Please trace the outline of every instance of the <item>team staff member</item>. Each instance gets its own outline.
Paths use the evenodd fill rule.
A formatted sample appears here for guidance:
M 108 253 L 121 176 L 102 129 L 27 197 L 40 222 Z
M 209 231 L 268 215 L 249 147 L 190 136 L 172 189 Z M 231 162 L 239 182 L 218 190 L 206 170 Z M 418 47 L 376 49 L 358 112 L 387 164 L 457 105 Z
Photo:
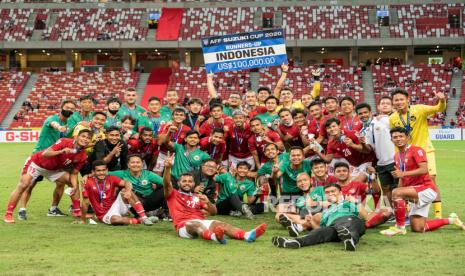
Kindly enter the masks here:
M 435 182 L 436 172 L 436 164 L 434 148 L 429 137 L 427 118 L 439 112 L 444 112 L 446 109 L 446 99 L 443 92 L 435 93 L 435 97 L 439 100 L 438 104 L 434 106 L 424 105 L 409 105 L 410 98 L 408 92 L 402 89 L 396 89 L 391 94 L 396 112 L 390 115 L 389 120 L 391 129 L 395 127 L 402 127 L 406 129 L 410 144 L 424 149 L 427 155 L 428 162 L 428 172 L 431 176 L 433 182 Z M 433 203 L 434 216 L 438 218 L 442 217 L 442 203 L 441 205 L 440 193 Z
M 102 160 L 106 164 L 109 171 L 123 170 L 127 170 L 127 164 L 128 148 L 127 144 L 121 137 L 120 132 L 120 128 L 116 126 L 111 126 L 106 129 L 106 139 L 97 142 L 92 153 L 89 158 L 89 163 L 98 160 Z
M 80 123 L 84 125 L 88 126 L 93 117 L 94 105 L 94 100 L 92 96 L 93 95 L 84 95 L 79 98 L 80 111 L 77 111 L 72 114 L 69 118 L 67 122 L 67 137 L 70 137 L 73 133 L 75 126 Z
M 136 104 L 137 98 L 138 97 L 135 88 L 127 88 L 125 92 L 124 93 L 124 102 L 119 109 L 118 113 L 116 114 L 121 118 L 122 118 L 126 116 L 130 116 L 135 119 L 138 120 L 142 115 L 146 113 L 146 110 L 142 107 L 141 106 Z M 133 130 L 137 132 L 137 126 L 135 126 Z

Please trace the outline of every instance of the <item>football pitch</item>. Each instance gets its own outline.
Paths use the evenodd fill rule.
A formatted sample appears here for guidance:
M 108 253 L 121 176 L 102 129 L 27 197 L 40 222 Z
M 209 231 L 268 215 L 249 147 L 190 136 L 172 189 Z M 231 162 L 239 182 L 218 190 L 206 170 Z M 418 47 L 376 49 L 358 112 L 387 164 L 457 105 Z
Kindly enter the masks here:
M 151 227 L 141 226 L 112 227 L 101 224 L 95 225 L 73 225 L 71 217 L 55 218 L 45 216 L 50 205 L 53 185 L 46 181 L 39 184 L 34 191 L 28 207 L 28 221 L 17 221 L 13 226 L 0 222 L 0 275 L 74 275 L 78 274 L 97 275 L 199 275 L 265 275 L 312 275 L 319 274 L 334 275 L 381 274 L 464 275 L 465 245 L 465 231 L 460 231 L 454 226 L 447 226 L 437 231 L 424 234 L 409 233 L 405 236 L 388 238 L 377 233 L 387 225 L 368 230 L 362 238 L 355 252 L 345 252 L 341 243 L 324 244 L 295 250 L 277 249 L 270 243 L 273 235 L 287 235 L 287 231 L 274 222 L 272 214 L 259 215 L 255 221 L 221 216 L 217 218 L 248 230 L 262 222 L 268 223 L 267 233 L 253 244 L 229 239 L 227 246 L 201 240 L 184 240 L 177 237 L 171 223 L 161 222 Z M 454 211 L 465 220 L 465 142 L 435 142 L 438 173 L 438 183 L 442 196 L 444 217 Z M 4 214 L 8 196 L 17 183 L 20 171 L 25 160 L 32 150 L 34 144 L 0 144 L 0 213 Z M 66 212 L 70 201 L 65 195 L 59 207 Z

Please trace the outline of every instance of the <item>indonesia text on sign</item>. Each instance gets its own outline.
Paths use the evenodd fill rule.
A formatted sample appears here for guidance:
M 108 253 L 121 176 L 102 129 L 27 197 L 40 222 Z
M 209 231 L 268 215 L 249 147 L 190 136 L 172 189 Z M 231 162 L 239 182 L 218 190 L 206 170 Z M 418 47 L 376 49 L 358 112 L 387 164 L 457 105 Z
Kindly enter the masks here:
M 202 39 L 202 46 L 207 73 L 214 72 L 212 73 L 274 66 L 278 66 L 282 64 L 287 64 L 287 59 L 285 42 L 283 29 L 270 30 L 236 34 L 232 35 L 210 37 Z

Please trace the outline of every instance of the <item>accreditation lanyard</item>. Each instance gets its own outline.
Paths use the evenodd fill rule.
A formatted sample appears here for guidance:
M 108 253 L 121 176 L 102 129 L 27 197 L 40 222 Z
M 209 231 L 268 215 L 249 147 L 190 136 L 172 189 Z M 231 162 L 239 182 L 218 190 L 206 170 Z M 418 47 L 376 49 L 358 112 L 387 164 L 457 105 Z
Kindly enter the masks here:
M 399 113 L 398 112 L 400 120 L 406 130 L 406 133 L 408 137 L 410 134 L 411 127 L 411 123 L 410 110 L 408 110 L 407 115 L 407 122 L 405 122 L 401 114 Z
M 235 135 L 235 139 L 238 146 L 240 147 L 243 141 L 243 138 L 245 129 L 241 132 L 241 136 L 239 139 L 238 133 L 236 128 L 234 128 Z
M 172 141 L 176 143 L 178 143 L 178 140 L 181 134 L 182 130 L 182 124 L 181 127 L 180 127 L 178 132 L 174 139 Z
M 406 171 L 406 160 L 405 162 L 407 152 L 409 148 L 409 146 L 408 145 L 403 153 L 399 151 L 399 167 L 401 168 L 399 168 L 402 172 Z
M 214 145 L 213 150 L 210 156 L 212 157 L 210 158 L 215 158 L 215 156 L 217 149 L 217 145 Z M 210 150 L 211 148 L 211 143 L 210 145 Z
M 99 201 L 102 206 L 102 202 L 105 197 L 105 190 L 107 178 L 105 176 L 105 180 L 103 181 L 103 185 L 101 189 L 99 183 L 98 179 L 95 180 L 97 189 L 98 191 L 100 201 Z
M 160 121 L 155 119 L 157 119 L 158 118 L 151 116 L 148 117 L 153 127 L 153 132 L 154 134 L 158 133 L 158 132 L 160 125 Z
M 192 116 L 189 114 L 188 113 L 189 124 L 192 130 L 193 129 L 194 129 L 197 119 L 193 120 Z
M 350 124 L 346 117 L 345 118 L 346 126 L 349 130 L 353 130 L 354 118 L 356 116 L 352 116 L 351 121 L 350 119 Z

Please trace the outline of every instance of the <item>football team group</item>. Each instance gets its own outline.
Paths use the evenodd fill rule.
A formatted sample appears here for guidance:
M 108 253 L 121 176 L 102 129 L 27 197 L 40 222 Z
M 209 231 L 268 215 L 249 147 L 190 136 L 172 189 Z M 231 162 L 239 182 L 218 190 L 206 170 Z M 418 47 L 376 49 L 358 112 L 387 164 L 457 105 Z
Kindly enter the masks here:
M 165 102 L 155 96 L 148 100 L 147 110 L 138 105 L 136 89 L 127 89 L 122 100 L 117 97 L 106 99 L 106 111 L 94 109 L 97 100 L 91 95 L 83 95 L 78 102 L 63 100 L 60 112 L 46 119 L 33 152 L 25 162 L 19 182 L 8 200 L 4 222 L 15 223 L 13 212 L 19 204 L 18 220 L 27 220 L 27 203 L 36 184 L 45 178 L 56 184 L 47 216 L 67 216 L 58 207 L 64 193 L 71 197 L 71 213 L 79 224 L 95 223 L 94 216 L 104 224 L 113 225 L 141 224 L 152 225 L 160 220 L 172 221 L 177 234 L 183 238 L 199 237 L 224 244 L 228 238 L 252 242 L 265 233 L 267 226 L 264 222 L 248 232 L 214 218 L 216 214 L 255 219 L 265 212 L 275 212 L 275 219 L 289 235 L 272 237 L 273 246 L 284 248 L 297 248 L 327 242 L 341 242 L 346 250 L 353 251 L 365 230 L 386 223 L 395 225 L 379 232 L 385 236 L 406 235 L 406 224 L 415 232 L 428 232 L 450 224 L 464 231 L 465 227 L 455 212 L 446 217 L 442 217 L 440 184 L 436 183 L 435 151 L 428 135 L 427 118 L 446 109 L 446 96 L 436 92 L 437 105 L 409 105 L 409 93 L 401 89 L 392 90 L 391 96 L 382 97 L 375 108 L 366 103 L 358 103 L 350 96 L 339 98 L 332 96 L 320 97 L 320 69 L 312 71 L 313 89 L 296 100 L 291 87 L 285 87 L 289 67 L 282 64 L 280 78 L 273 90 L 263 86 L 256 91 L 232 93 L 225 100 L 216 92 L 214 74 L 206 76 L 210 102 L 206 105 L 198 98 L 185 99 L 180 106 L 177 90 L 167 90 Z M 365 204 L 370 197 L 375 206 Z M 428 218 L 431 205 L 434 218 Z

